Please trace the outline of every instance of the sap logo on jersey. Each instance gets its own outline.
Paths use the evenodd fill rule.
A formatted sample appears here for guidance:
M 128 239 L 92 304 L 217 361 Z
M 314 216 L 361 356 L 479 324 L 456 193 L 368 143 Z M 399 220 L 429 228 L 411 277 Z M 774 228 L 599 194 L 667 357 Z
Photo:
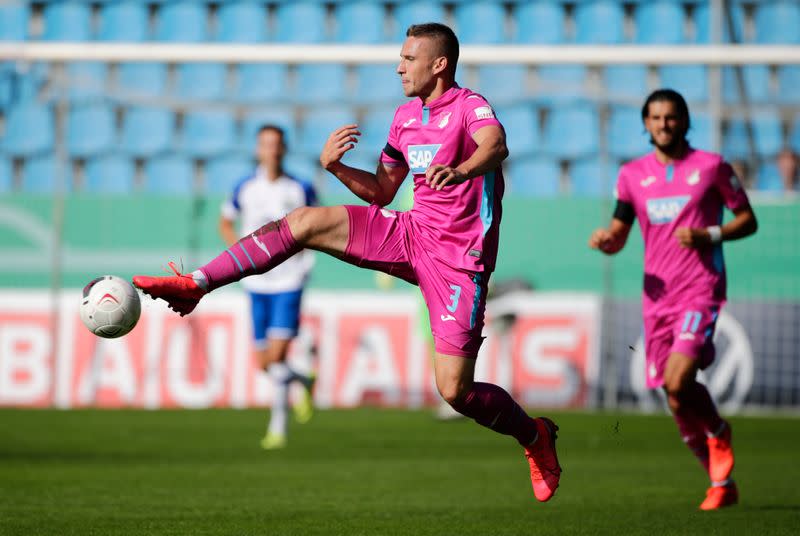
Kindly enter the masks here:
M 428 144 L 426 145 L 412 145 L 408 146 L 408 163 L 411 171 L 416 174 L 425 173 L 441 146 L 441 144 Z
M 685 196 L 680 196 L 661 198 L 647 199 L 647 212 L 649 220 L 653 224 L 662 224 L 670 222 L 676 218 L 692 197 L 687 195 Z

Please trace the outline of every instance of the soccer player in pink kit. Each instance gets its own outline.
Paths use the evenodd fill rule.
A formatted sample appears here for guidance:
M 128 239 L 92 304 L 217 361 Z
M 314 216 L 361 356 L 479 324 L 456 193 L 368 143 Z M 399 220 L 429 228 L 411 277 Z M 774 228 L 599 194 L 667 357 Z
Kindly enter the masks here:
M 360 133 L 356 124 L 343 126 L 331 134 L 320 154 L 321 165 L 370 206 L 302 207 L 250 234 L 192 274 L 163 277 L 135 276 L 134 283 L 151 296 L 163 299 L 181 315 L 190 313 L 204 294 L 246 276 L 267 271 L 306 247 L 322 251 L 355 265 L 389 273 L 419 286 L 428 308 L 435 345 L 434 373 L 439 394 L 457 411 L 496 432 L 514 437 L 523 447 L 529 463 L 533 492 L 539 501 L 548 501 L 556 491 L 561 473 L 555 447 L 557 426 L 547 418 L 530 418 L 502 387 L 473 380 L 476 357 L 481 344 L 487 284 L 496 262 L 504 182 L 500 164 L 508 156 L 504 131 L 484 97 L 454 83 L 459 47 L 455 34 L 445 24 L 431 23 L 410 26 L 397 69 L 406 97 L 417 97 L 398 108 L 375 173 L 350 167 L 341 162 L 342 155 L 356 146 Z M 414 205 L 411 211 L 399 212 L 381 208 L 390 203 L 410 170 L 414 181 Z
M 609 228 L 595 230 L 588 245 L 607 254 L 615 254 L 624 247 L 634 220 L 638 218 L 645 245 L 643 305 L 647 385 L 651 388 L 663 387 L 667 395 L 669 406 L 683 439 L 710 475 L 711 485 L 700 509 L 712 510 L 738 502 L 738 492 L 731 475 L 734 463 L 730 424 L 721 418 L 705 386 L 696 381 L 697 370 L 706 368 L 714 359 L 713 333 L 719 312 L 726 299 L 726 278 L 721 243 L 752 235 L 757 229 L 756 219 L 745 193 L 729 164 L 719 155 L 692 148 L 685 137 L 690 125 L 688 106 L 682 96 L 673 90 L 662 89 L 650 94 L 642 108 L 642 119 L 656 150 L 621 167 L 617 184 L 617 205 Z M 721 226 L 724 206 L 732 211 L 735 218 Z

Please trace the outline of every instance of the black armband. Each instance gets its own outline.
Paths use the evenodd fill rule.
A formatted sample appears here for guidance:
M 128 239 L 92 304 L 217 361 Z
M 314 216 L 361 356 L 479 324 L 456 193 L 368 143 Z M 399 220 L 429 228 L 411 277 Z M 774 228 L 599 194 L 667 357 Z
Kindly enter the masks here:
M 405 157 L 404 159 L 403 153 L 394 147 L 387 143 L 383 149 L 384 153 L 391 158 L 398 161 L 405 162 Z
M 635 212 L 632 204 L 628 202 L 618 200 L 614 212 L 613 217 L 629 225 L 633 224 L 635 217 Z

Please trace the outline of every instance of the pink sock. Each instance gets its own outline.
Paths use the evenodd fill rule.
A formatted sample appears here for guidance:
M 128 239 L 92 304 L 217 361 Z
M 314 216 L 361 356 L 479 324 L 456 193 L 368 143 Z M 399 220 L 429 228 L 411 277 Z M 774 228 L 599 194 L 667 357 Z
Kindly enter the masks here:
M 696 457 L 707 473 L 709 470 L 709 452 L 704 428 L 701 422 L 689 411 L 684 410 L 672 415 L 673 416 L 684 442 Z
M 246 236 L 205 265 L 199 269 L 205 275 L 208 282 L 207 290 L 210 291 L 239 280 L 247 276 L 266 272 L 278 265 L 302 249 L 292 235 L 285 217 L 277 221 L 268 223 L 251 234 Z
M 461 402 L 453 405 L 454 409 L 460 413 L 475 420 L 479 424 L 501 434 L 513 436 L 521 445 L 526 446 L 535 440 L 537 433 L 533 421 L 505 390 L 498 386 L 486 383 L 475 382 L 471 390 Z

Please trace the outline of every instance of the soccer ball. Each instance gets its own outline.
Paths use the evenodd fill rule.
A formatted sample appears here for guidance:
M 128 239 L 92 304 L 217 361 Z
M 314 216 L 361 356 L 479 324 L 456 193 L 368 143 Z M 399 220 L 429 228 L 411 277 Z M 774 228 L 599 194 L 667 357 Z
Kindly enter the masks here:
M 130 332 L 136 324 L 140 316 L 141 308 L 140 300 L 137 293 L 129 282 L 113 275 L 106 275 L 93 280 L 84 288 L 80 308 L 80 317 L 85 326 L 95 335 L 106 338 L 117 338 Z

